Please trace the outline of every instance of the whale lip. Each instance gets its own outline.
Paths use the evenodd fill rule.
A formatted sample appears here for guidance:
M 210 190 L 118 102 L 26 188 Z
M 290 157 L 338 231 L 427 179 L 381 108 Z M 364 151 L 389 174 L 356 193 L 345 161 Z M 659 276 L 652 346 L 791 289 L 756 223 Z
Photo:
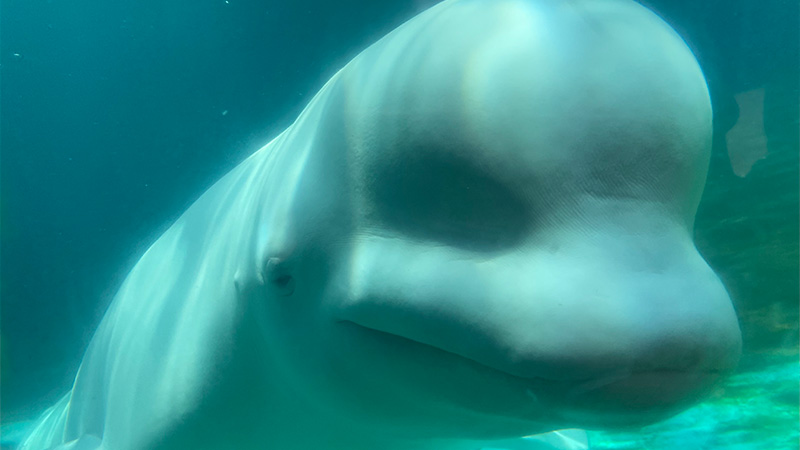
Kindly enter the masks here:
M 336 322 L 354 326 L 371 332 L 378 333 L 407 341 L 419 345 L 427 347 L 470 361 L 483 367 L 517 379 L 526 380 L 538 380 L 572 384 L 574 390 L 570 393 L 570 397 L 611 386 L 616 386 L 624 380 L 629 379 L 633 385 L 654 380 L 656 376 L 664 379 L 675 377 L 688 380 L 700 377 L 720 377 L 733 370 L 735 366 L 722 369 L 707 368 L 700 370 L 692 370 L 692 366 L 680 367 L 662 367 L 652 364 L 634 366 L 612 372 L 606 372 L 597 377 L 571 376 L 554 377 L 543 374 L 529 375 L 523 375 L 511 372 L 464 355 L 424 342 L 398 334 L 365 325 L 349 319 L 341 319 Z
M 463 355 L 403 336 L 362 325 L 351 320 L 338 320 L 337 322 L 354 326 L 367 331 L 394 337 L 418 345 L 428 347 L 466 361 L 496 373 L 504 378 L 520 384 L 521 396 L 530 400 L 532 404 L 550 407 L 555 416 L 571 426 L 590 427 L 621 427 L 640 426 L 668 418 L 694 403 L 697 399 L 709 393 L 730 370 L 724 369 L 717 370 L 711 369 L 693 370 L 685 368 L 634 367 L 596 376 L 578 378 L 567 376 L 556 378 L 541 375 L 533 376 L 520 376 Z

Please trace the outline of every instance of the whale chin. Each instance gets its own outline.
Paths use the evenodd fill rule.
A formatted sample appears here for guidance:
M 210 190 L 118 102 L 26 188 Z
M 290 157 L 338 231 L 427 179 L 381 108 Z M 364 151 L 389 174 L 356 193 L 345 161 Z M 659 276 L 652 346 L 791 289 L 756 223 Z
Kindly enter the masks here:
M 623 376 L 611 376 L 575 383 L 565 389 L 558 389 L 547 394 L 548 401 L 557 404 L 557 415 L 566 422 L 582 428 L 619 428 L 643 426 L 666 419 L 682 411 L 709 394 L 725 374 L 717 372 L 700 372 L 668 370 L 656 370 L 644 372 L 636 372 Z

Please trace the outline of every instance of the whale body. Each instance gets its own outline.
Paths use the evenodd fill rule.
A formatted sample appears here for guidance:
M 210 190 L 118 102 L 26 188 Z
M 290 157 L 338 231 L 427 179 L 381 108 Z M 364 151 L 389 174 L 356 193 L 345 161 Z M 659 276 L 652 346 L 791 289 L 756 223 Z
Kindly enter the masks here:
M 121 286 L 90 343 L 70 391 L 40 418 L 21 449 L 97 450 L 258 449 L 283 450 L 474 450 L 482 448 L 585 448 L 585 439 L 562 429 L 637 426 L 664 419 L 697 402 L 737 364 L 742 340 L 727 289 L 693 246 L 693 224 L 709 161 L 712 113 L 706 83 L 694 56 L 677 34 L 651 11 L 629 0 L 447 0 L 412 19 L 358 55 L 328 81 L 291 126 L 213 185 L 147 250 Z

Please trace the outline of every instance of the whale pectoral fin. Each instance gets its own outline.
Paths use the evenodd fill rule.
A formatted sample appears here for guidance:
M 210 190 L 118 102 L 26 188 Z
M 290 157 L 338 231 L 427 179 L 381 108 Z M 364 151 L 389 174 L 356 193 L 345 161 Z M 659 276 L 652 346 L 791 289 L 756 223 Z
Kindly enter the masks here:
M 16 449 L 35 426 L 37 422 L 33 421 L 22 421 L 24 422 L 0 423 L 0 449 Z
M 77 439 L 50 448 L 47 450 L 105 450 L 101 439 L 93 435 L 84 435 Z
M 585 450 L 589 449 L 588 438 L 585 431 L 577 429 L 568 429 L 519 438 L 494 442 L 489 447 L 484 447 L 480 450 Z

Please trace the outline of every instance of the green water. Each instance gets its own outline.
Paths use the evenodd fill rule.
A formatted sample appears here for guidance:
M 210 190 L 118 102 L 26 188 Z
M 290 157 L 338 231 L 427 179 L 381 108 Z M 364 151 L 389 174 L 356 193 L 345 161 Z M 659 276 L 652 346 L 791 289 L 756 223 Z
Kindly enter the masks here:
M 741 373 L 734 376 L 709 400 L 669 420 L 634 431 L 626 432 L 590 432 L 591 449 L 596 450 L 672 450 L 676 449 L 699 450 L 725 449 L 730 450 L 787 450 L 798 449 L 800 436 L 798 428 L 798 380 L 800 376 L 800 364 L 796 361 L 770 364 L 769 358 L 759 362 L 765 366 L 763 371 Z

